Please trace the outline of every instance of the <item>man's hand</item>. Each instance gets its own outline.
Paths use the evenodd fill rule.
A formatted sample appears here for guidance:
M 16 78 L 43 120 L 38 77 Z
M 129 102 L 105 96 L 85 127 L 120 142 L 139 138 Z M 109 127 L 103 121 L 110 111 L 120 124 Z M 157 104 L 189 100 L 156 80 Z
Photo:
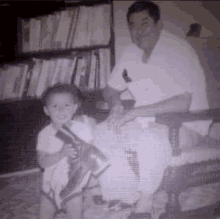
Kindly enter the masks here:
M 121 114 L 123 113 L 124 109 L 124 107 L 120 104 L 116 104 L 118 105 L 113 106 L 110 112 L 110 114 L 107 120 L 105 121 L 109 123 L 108 124 L 109 128 L 114 128 L 112 127 L 116 126 L 116 124 L 119 118 L 121 118 Z

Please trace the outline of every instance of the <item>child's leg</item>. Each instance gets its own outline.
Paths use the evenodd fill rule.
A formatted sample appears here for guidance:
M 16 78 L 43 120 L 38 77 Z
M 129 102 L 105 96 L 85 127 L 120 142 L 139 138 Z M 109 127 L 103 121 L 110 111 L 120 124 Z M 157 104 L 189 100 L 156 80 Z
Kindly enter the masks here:
M 46 196 L 42 194 L 41 196 L 40 209 L 39 215 L 39 219 L 53 219 L 56 211 L 56 209 L 54 205 L 52 203 Z
M 67 218 L 70 219 L 82 219 L 82 210 L 83 206 L 82 195 L 75 197 L 66 203 Z

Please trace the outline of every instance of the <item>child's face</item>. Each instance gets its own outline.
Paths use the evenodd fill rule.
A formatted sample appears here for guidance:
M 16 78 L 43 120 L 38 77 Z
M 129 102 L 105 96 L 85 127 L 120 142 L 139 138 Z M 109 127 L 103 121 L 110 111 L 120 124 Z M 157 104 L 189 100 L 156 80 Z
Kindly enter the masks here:
M 47 106 L 44 107 L 44 111 L 51 119 L 56 128 L 60 128 L 63 125 L 71 121 L 73 116 L 75 113 L 78 107 L 78 103 L 74 101 L 74 99 L 72 95 L 68 93 L 55 93 L 50 96 L 47 102 Z

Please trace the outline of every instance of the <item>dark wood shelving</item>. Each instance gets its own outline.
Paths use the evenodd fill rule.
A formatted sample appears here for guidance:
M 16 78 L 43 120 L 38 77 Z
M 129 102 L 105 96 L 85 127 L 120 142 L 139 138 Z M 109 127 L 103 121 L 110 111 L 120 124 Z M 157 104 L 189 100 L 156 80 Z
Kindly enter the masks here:
M 18 63 L 33 63 L 33 58 L 50 59 L 50 58 L 65 57 L 72 58 L 77 55 L 79 57 L 84 54 L 102 48 L 110 48 L 110 56 L 111 70 L 115 64 L 114 47 L 113 12 L 113 5 L 112 0 L 106 0 L 102 1 L 96 0 L 90 0 L 74 2 L 56 0 L 58 1 L 45 1 L 0 1 L 0 24 L 2 28 L 2 32 L 0 36 L 0 65 L 15 65 Z M 111 5 L 111 24 L 110 22 L 111 34 L 109 45 L 87 46 L 78 48 L 50 50 L 22 53 L 19 49 L 21 35 L 21 28 L 19 20 L 24 19 L 28 19 L 45 15 L 68 8 L 75 7 L 82 5 L 93 6 L 107 3 Z M 49 119 L 45 114 L 43 110 L 43 106 L 39 98 L 23 96 L 22 98 L 0 100 L 0 115 L 1 119 L 0 126 L 2 131 L 0 135 L 1 157 L 1 165 L 0 174 L 3 173 L 25 170 L 32 168 L 37 167 L 36 152 L 36 136 L 40 129 L 49 123 Z M 77 113 L 79 115 L 86 114 L 95 118 L 99 122 L 103 121 L 108 116 L 109 112 L 104 110 L 96 109 L 96 102 L 104 99 L 101 90 L 96 90 L 94 91 L 81 91 L 81 100 L 82 104 Z

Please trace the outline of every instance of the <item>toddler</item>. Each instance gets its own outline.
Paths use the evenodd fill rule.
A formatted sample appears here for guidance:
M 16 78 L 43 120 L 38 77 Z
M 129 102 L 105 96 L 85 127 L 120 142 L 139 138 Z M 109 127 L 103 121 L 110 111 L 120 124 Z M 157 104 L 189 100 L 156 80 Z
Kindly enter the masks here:
M 82 190 L 86 187 L 91 175 L 97 176 L 106 169 L 109 165 L 107 158 L 99 149 L 90 144 L 92 140 L 91 118 L 85 116 L 77 117 L 76 112 L 80 105 L 77 88 L 72 85 L 62 84 L 56 84 L 45 91 L 42 97 L 42 101 L 44 105 L 44 112 L 51 118 L 51 123 L 40 131 L 38 135 L 37 144 L 38 164 L 44 169 L 43 178 L 41 199 L 40 208 L 40 218 L 48 219 L 53 218 L 57 210 L 64 208 L 66 210 L 68 219 L 80 219 L 82 210 Z

